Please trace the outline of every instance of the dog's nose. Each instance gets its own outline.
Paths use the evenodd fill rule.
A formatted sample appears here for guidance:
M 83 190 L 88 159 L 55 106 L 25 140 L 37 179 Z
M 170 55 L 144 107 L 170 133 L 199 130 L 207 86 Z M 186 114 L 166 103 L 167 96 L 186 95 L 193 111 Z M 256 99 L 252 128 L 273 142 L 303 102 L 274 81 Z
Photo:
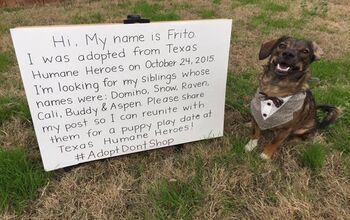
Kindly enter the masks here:
M 296 57 L 296 52 L 293 50 L 287 50 L 282 53 L 283 58 L 288 59 L 292 59 Z

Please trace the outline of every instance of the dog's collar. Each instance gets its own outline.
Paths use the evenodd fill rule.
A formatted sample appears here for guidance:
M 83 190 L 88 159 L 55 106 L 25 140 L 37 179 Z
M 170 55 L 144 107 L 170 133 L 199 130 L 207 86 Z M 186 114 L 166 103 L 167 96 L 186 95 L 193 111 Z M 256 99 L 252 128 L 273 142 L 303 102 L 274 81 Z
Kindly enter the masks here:
M 260 95 L 262 95 L 263 100 L 271 100 L 274 106 L 276 106 L 278 109 L 282 104 L 283 106 L 284 100 L 284 99 L 277 97 L 273 96 L 269 96 L 265 93 L 263 92 L 259 92 Z M 269 103 L 271 102 L 267 102 Z M 270 105 L 272 104 L 268 104 Z

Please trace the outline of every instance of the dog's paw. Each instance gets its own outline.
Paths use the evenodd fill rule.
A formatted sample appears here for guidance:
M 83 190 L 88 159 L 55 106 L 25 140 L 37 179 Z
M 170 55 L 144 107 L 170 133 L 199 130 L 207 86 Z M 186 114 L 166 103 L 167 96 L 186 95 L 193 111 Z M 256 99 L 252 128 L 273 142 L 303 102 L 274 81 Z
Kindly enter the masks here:
M 261 152 L 260 157 L 265 160 L 270 160 L 271 158 L 271 157 L 264 153 L 262 153 Z
M 258 143 L 258 139 L 250 139 L 250 140 L 245 146 L 245 151 L 248 152 L 252 151 L 256 146 L 257 148 Z

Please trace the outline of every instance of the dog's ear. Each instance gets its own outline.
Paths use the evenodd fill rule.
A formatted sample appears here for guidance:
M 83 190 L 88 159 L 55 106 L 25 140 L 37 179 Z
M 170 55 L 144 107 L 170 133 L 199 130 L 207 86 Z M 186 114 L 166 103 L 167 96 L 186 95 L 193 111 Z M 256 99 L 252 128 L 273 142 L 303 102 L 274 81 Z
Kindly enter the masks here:
M 322 56 L 324 53 L 322 49 L 314 42 L 312 42 L 313 51 L 314 55 L 314 60 L 320 60 Z
M 272 50 L 277 42 L 278 42 L 279 39 L 273 39 L 275 40 L 271 40 L 262 44 L 260 49 L 259 56 L 259 60 L 261 60 L 265 59 L 271 55 L 272 51 Z
M 260 49 L 259 56 L 259 60 L 261 60 L 265 59 L 271 55 L 272 51 L 276 45 L 285 40 L 291 37 L 287 36 L 283 36 L 278 39 L 271 40 L 262 44 Z

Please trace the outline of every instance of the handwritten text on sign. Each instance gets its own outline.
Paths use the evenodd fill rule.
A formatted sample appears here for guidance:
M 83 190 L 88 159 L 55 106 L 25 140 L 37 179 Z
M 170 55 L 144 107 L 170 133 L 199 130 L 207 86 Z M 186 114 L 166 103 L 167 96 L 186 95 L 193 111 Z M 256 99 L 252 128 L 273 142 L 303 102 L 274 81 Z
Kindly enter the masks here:
M 17 28 L 10 30 L 13 40 L 45 170 L 52 170 L 84 162 L 168 146 L 198 140 L 222 136 L 223 132 L 225 90 L 231 29 L 231 20 L 217 20 L 170 22 L 125 25 L 121 24 Z

